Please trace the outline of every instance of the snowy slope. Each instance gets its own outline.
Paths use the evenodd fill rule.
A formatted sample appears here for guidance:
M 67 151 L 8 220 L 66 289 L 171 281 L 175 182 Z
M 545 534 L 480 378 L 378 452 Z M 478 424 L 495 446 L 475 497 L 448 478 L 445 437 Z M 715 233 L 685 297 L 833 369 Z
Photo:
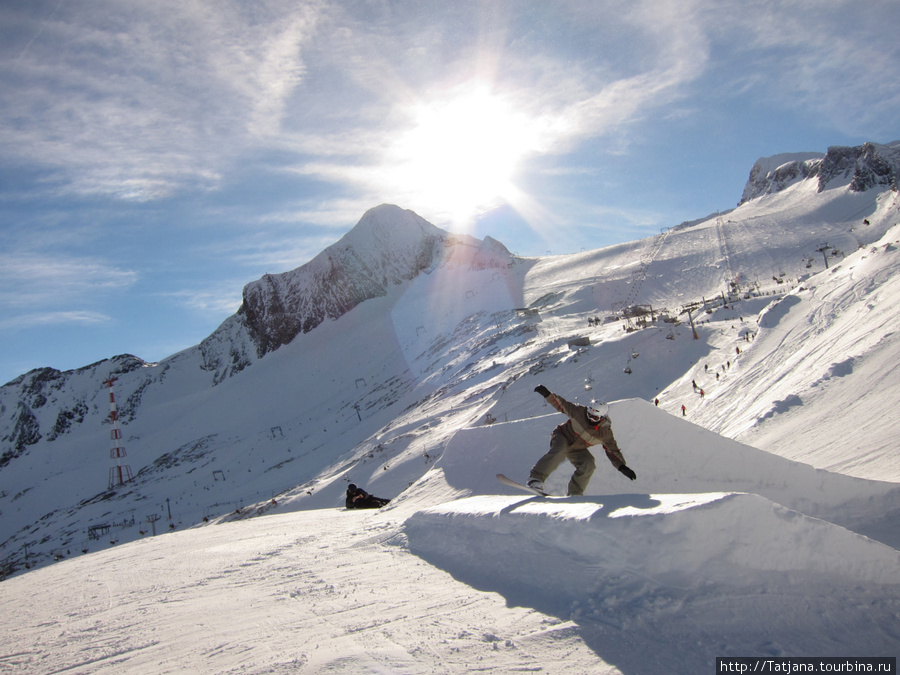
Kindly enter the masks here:
M 616 432 L 651 491 L 604 491 L 622 477 L 601 468 L 590 495 L 575 499 L 539 499 L 504 488 L 492 478 L 496 467 L 526 466 L 533 435 L 559 416 L 545 416 L 467 429 L 455 435 L 434 469 L 380 512 L 302 511 L 190 529 L 69 560 L 5 581 L 0 608 L 10 620 L 0 624 L 4 663 L 15 672 L 449 672 L 660 673 L 709 671 L 717 655 L 890 655 L 900 639 L 900 552 L 830 521 L 805 515 L 756 493 L 696 490 L 702 486 L 747 487 L 833 515 L 847 515 L 856 501 L 869 502 L 869 515 L 898 500 L 897 484 L 879 484 L 811 469 L 729 441 L 640 401 L 622 401 L 611 406 Z M 659 423 L 675 449 L 671 458 L 641 447 L 641 438 Z M 683 484 L 684 493 L 652 491 L 666 481 Z
M 828 270 L 812 277 L 748 322 L 746 330 L 756 334 L 752 342 L 733 341 L 742 350 L 725 377 L 714 385 L 708 372 L 697 372 L 694 380 L 710 390 L 693 417 L 704 426 L 779 454 L 864 477 L 900 481 L 900 463 L 896 462 L 896 437 L 884 430 L 885 403 L 900 398 L 900 336 L 895 331 L 900 322 L 900 257 L 896 243 L 900 238 L 900 228 L 895 227 L 880 241 L 854 253 Z
M 822 190 L 821 173 L 777 185 L 731 211 L 672 228 L 646 240 L 565 256 L 517 260 L 499 242 L 450 235 L 393 206 L 375 209 L 312 266 L 249 284 L 246 307 L 199 346 L 152 365 L 125 355 L 71 372 L 34 371 L 0 388 L 0 544 L 5 575 L 0 626 L 0 662 L 18 672 L 323 672 L 468 672 L 473 670 L 648 673 L 706 671 L 716 655 L 886 654 L 898 646 L 900 514 L 895 336 L 900 202 L 878 172 L 867 190 L 852 187 L 877 156 L 867 148 L 835 154 Z M 540 383 L 574 401 L 611 400 L 615 434 L 639 480 L 631 484 L 599 457 L 598 469 L 584 498 L 535 500 L 496 483 L 497 471 L 524 479 L 560 418 L 532 390 Z M 134 484 L 107 490 L 109 435 L 106 379 L 113 376 Z M 379 514 L 338 511 L 349 481 L 394 500 Z M 352 298 L 318 293 L 327 270 L 353 277 Z M 565 466 L 547 482 L 552 492 L 565 491 Z M 319 322 L 305 332 L 303 316 Z M 637 315 L 652 306 L 653 321 Z

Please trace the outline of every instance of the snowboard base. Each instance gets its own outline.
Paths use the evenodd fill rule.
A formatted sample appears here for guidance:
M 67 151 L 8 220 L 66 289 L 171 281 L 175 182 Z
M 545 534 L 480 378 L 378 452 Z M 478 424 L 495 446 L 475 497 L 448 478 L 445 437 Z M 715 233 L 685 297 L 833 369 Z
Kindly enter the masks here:
M 536 495 L 546 497 L 551 495 L 545 492 L 514 481 L 503 474 L 499 473 L 497 475 L 497 480 L 504 484 Z

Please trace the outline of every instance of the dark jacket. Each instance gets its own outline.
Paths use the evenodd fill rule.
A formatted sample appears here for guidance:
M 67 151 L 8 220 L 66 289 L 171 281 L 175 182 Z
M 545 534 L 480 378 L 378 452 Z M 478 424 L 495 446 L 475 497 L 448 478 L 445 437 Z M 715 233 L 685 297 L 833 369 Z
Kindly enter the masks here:
M 375 497 L 354 485 L 350 485 L 347 490 L 345 502 L 346 509 L 359 509 L 380 508 L 389 503 L 390 499 L 383 499 Z
M 569 420 L 555 428 L 553 433 L 560 433 L 564 435 L 573 449 L 584 449 L 594 445 L 602 445 L 609 460 L 616 469 L 625 465 L 625 461 L 612 432 L 611 423 L 608 417 L 602 418 L 599 424 L 594 424 L 588 419 L 586 406 L 570 403 L 562 397 L 556 394 L 550 393 L 546 398 L 547 402 L 559 411 L 567 416 Z

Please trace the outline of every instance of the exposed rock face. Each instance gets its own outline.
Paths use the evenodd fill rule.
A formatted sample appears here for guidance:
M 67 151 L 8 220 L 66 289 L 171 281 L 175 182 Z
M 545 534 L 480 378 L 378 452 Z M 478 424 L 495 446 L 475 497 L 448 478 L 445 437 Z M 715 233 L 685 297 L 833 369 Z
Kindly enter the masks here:
M 390 286 L 406 282 L 444 262 L 448 249 L 459 243 L 476 245 L 486 253 L 476 265 L 499 259 L 509 262 L 513 257 L 501 243 L 488 237 L 482 242 L 470 237 L 457 237 L 431 224 L 413 212 L 391 205 L 384 205 L 368 210 L 352 230 L 305 265 L 285 273 L 266 276 L 244 287 L 242 307 L 200 345 L 205 368 L 215 372 L 214 380 L 218 382 L 250 365 L 254 360 L 292 341 L 297 335 L 311 331 L 324 321 L 337 319 L 366 300 L 387 295 Z
M 814 176 L 818 171 L 823 155 L 818 153 L 803 155 L 779 155 L 772 157 L 759 159 L 753 166 L 740 203 L 746 202 L 763 195 L 779 192 L 800 180 Z
M 137 357 L 128 354 L 118 356 L 75 370 L 63 372 L 50 367 L 31 370 L 3 386 L 11 395 L 7 400 L 15 399 L 15 412 L 9 419 L 8 433 L 0 437 L 0 470 L 14 459 L 28 453 L 28 447 L 36 444 L 43 439 L 53 441 L 70 430 L 74 424 L 81 424 L 90 411 L 83 398 L 72 398 L 71 392 L 67 390 L 72 380 L 83 376 L 92 377 L 97 368 L 112 375 L 128 373 L 149 365 Z M 13 405 L 6 406 L 0 403 L 0 416 L 13 409 Z M 98 388 L 102 380 L 98 380 L 94 389 Z M 47 418 L 54 420 L 51 424 Z
M 857 192 L 862 192 L 875 187 L 895 185 L 897 176 L 900 171 L 900 148 L 867 143 L 859 147 L 831 147 L 822 162 L 819 174 L 819 191 L 823 191 L 831 181 L 837 179 L 850 179 L 850 190 Z
M 12 460 L 21 455 L 27 446 L 37 443 L 41 438 L 39 424 L 32 410 L 20 401 L 18 408 L 13 429 L 10 435 L 2 440 L 7 441 L 11 447 L 0 454 L 0 468 L 4 467 Z
M 268 275 L 244 287 L 242 307 L 238 310 L 255 341 L 258 357 L 289 342 L 299 334 L 308 332 L 327 319 L 336 319 L 366 300 L 386 295 L 388 286 L 413 278 L 422 271 L 432 266 L 440 253 L 440 245 L 447 234 L 411 212 L 391 206 L 381 206 L 367 212 L 352 231 L 307 264 L 293 271 L 277 275 Z
M 860 192 L 881 186 L 897 187 L 897 178 L 900 173 L 900 141 L 886 145 L 870 143 L 855 147 L 833 146 L 824 155 L 811 153 L 783 155 L 760 159 L 753 165 L 740 204 L 763 195 L 777 193 L 801 180 L 817 178 L 817 190 L 821 192 L 832 187 L 847 185 L 851 191 Z

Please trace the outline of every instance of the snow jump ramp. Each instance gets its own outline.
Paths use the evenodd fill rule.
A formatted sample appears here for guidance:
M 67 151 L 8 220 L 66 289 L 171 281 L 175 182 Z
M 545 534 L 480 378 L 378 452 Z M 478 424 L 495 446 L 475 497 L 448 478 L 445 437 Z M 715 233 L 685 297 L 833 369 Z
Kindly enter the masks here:
M 588 494 L 582 497 L 538 498 L 519 493 L 496 482 L 496 472 L 522 477 L 545 448 L 547 435 L 562 418 L 558 415 L 467 429 L 457 434 L 447 446 L 439 469 L 450 487 L 467 497 L 418 510 L 405 521 L 404 529 L 411 551 L 477 588 L 501 593 L 511 605 L 530 606 L 574 621 L 626 628 L 637 622 L 679 642 L 665 619 L 692 617 L 692 631 L 721 631 L 735 649 L 756 650 L 769 643 L 772 631 L 791 631 L 791 622 L 804 621 L 803 635 L 784 638 L 784 653 L 876 653 L 899 639 L 894 630 L 900 611 L 900 551 L 848 528 L 852 524 L 878 529 L 884 539 L 896 538 L 898 487 L 817 470 L 723 438 L 635 399 L 612 404 L 613 430 L 639 480 L 629 483 L 600 457 Z M 563 492 L 570 468 L 563 465 L 547 485 L 551 492 Z M 737 619 L 737 612 L 752 612 L 749 631 L 747 616 Z M 597 648 L 606 659 L 608 645 Z
M 637 472 L 637 480 L 632 483 L 612 468 L 602 451 L 594 453 L 598 464 L 585 497 L 608 496 L 630 493 L 653 494 L 749 493 L 808 516 L 822 519 L 900 549 L 900 484 L 867 480 L 814 468 L 720 436 L 639 399 L 626 399 L 609 405 L 613 430 L 629 466 Z M 526 480 L 532 464 L 548 449 L 551 430 L 566 418 L 556 412 L 546 416 L 468 428 L 457 433 L 448 444 L 438 465 L 448 485 L 459 495 L 521 494 L 496 482 L 496 473 L 503 473 L 514 479 Z M 572 467 L 565 462 L 545 484 L 550 494 L 564 495 Z

